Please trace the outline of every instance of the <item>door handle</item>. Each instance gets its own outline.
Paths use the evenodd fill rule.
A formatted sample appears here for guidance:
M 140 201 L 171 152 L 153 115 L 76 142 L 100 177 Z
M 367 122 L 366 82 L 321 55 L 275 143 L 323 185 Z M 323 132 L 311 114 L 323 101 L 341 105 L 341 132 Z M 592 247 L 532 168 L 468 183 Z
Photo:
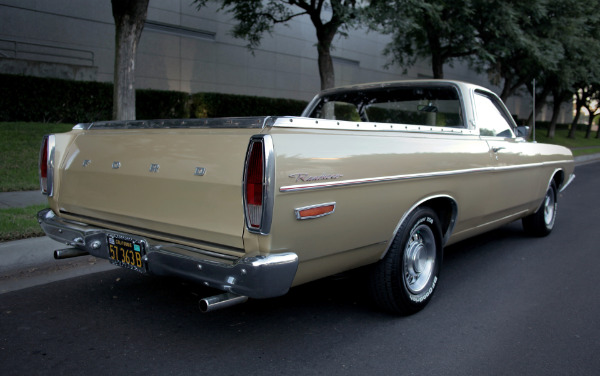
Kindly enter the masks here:
M 504 147 L 493 147 L 492 150 L 494 153 L 498 153 L 500 150 L 507 149 Z

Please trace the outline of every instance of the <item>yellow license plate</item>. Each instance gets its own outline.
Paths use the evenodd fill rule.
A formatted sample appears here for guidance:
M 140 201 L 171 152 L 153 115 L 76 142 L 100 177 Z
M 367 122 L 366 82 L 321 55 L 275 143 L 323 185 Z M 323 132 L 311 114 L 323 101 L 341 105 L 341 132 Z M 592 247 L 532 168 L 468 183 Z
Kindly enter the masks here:
M 109 255 L 109 261 L 114 264 L 123 267 L 135 270 L 139 272 L 145 273 L 146 271 L 144 259 L 145 251 L 143 242 L 119 235 L 110 234 L 107 236 L 107 240 Z

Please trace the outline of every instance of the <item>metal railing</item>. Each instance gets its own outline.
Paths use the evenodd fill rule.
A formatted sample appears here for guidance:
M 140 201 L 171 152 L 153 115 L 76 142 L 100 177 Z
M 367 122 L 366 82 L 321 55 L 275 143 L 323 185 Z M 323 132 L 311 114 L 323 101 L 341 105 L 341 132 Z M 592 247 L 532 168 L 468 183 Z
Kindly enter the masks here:
M 7 58 L 30 60 L 53 63 L 63 63 L 90 66 L 94 66 L 94 54 L 92 51 L 80 49 L 63 47 L 44 44 L 25 42 L 12 40 L 0 39 L 0 56 Z

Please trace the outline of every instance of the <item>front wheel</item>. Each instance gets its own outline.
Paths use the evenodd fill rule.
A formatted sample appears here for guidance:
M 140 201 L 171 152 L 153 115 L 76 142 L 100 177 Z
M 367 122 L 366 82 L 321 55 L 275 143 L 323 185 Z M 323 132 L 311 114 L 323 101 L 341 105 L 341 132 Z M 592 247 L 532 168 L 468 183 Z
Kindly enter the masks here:
M 529 234 L 540 237 L 550 234 L 554 226 L 558 208 L 558 201 L 557 203 L 558 194 L 556 184 L 552 181 L 547 191 L 541 207 L 534 213 L 522 219 L 522 223 L 525 231 Z
M 371 289 L 374 300 L 383 309 L 396 314 L 407 315 L 418 312 L 428 304 L 437 286 L 442 260 L 441 227 L 437 216 L 433 210 L 427 207 L 421 207 L 412 212 L 401 226 L 386 256 L 373 267 L 371 278 Z

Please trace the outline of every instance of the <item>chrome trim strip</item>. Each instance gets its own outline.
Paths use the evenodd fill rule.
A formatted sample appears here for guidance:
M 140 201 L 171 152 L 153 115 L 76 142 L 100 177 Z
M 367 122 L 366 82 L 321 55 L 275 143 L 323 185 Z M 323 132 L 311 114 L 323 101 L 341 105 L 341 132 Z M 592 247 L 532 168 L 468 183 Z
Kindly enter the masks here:
M 78 123 L 71 129 L 74 130 L 88 130 L 91 126 L 94 123 Z
M 168 119 L 146 120 L 112 121 L 104 121 L 89 123 L 79 123 L 72 128 L 78 130 L 103 129 L 159 129 L 182 128 L 232 128 L 261 129 L 271 126 L 277 118 L 267 116 L 263 117 L 240 117 L 218 118 L 186 119 Z
M 294 211 L 295 216 L 297 220 L 302 220 L 320 218 L 334 213 L 336 208 L 336 202 L 328 202 L 330 203 L 326 203 L 308 206 L 297 208 Z M 306 210 L 318 208 L 322 207 L 326 207 L 327 206 L 333 206 L 333 209 L 329 212 L 322 214 L 313 216 L 301 217 L 300 214 L 301 211 Z
M 425 133 L 465 135 L 478 135 L 475 131 L 467 129 L 463 127 L 443 127 L 424 125 L 415 125 L 392 123 L 382 123 L 366 122 L 360 121 L 356 122 L 337 120 L 297 117 L 277 117 L 274 122 L 273 127 L 282 128 L 324 129 L 341 130 L 375 131 L 418 132 Z
M 559 192 L 561 193 L 572 183 L 576 176 L 574 173 L 572 173 L 569 178 L 569 179 L 566 184 L 565 184 L 560 188 Z
M 499 172 L 512 170 L 533 168 L 562 163 L 567 163 L 573 161 L 554 161 L 550 162 L 545 162 L 519 165 L 492 167 L 487 167 L 467 169 L 460 170 L 442 171 L 427 173 L 421 173 L 379 177 L 356 179 L 332 182 L 328 182 L 285 186 L 280 187 L 280 192 L 292 192 L 308 190 L 312 190 L 326 188 L 331 188 L 375 183 L 417 179 L 421 179 L 454 175 L 458 175 L 488 172 Z
M 298 266 L 298 256 L 291 252 L 272 254 L 266 256 L 260 255 L 236 257 L 177 244 L 161 242 L 154 239 L 87 225 L 74 223 L 59 217 L 50 209 L 44 209 L 38 213 L 38 223 L 50 238 L 81 250 L 100 258 L 109 259 L 107 240 L 107 234 L 115 234 L 128 237 L 144 242 L 147 246 L 144 264 L 148 273 L 159 275 L 177 276 L 201 283 L 206 286 L 253 298 L 268 298 L 284 295 L 289 290 L 295 277 Z
M 54 179 L 55 155 L 55 135 L 50 135 L 44 136 L 40 150 L 40 154 L 39 159 L 40 163 L 44 152 L 43 148 L 47 139 L 47 159 L 46 164 L 47 172 L 47 176 L 45 180 L 40 176 L 40 185 L 42 194 L 47 195 L 49 197 L 53 197 Z

